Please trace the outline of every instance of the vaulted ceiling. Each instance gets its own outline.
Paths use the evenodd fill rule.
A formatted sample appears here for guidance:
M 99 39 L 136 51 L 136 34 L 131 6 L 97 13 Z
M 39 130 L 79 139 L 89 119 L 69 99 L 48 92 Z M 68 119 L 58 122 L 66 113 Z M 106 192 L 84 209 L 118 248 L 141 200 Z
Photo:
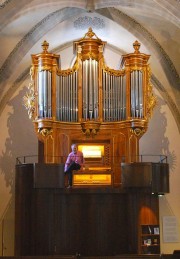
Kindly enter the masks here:
M 133 52 L 132 44 L 136 39 L 141 43 L 141 47 L 140 51 L 151 55 L 150 63 L 152 70 L 152 83 L 157 89 L 166 102 L 172 113 L 180 130 L 180 83 L 179 76 L 180 68 L 179 64 L 180 56 L 180 4 L 179 0 L 42 0 L 0 0 L 0 115 L 8 101 L 29 75 L 29 70 L 31 63 L 31 54 L 35 54 L 41 52 L 41 44 L 45 39 L 50 43 L 49 51 L 57 53 L 64 48 L 68 48 L 76 40 L 82 38 L 90 26 L 98 37 L 107 42 L 107 46 L 116 52 L 123 54 Z

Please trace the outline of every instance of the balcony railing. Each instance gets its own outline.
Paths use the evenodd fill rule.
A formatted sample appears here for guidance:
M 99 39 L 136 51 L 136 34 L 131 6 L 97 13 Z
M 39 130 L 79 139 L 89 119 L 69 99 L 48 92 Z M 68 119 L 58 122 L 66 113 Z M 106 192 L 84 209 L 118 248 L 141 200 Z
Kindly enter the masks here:
M 134 161 L 139 162 L 143 162 L 160 163 L 167 163 L 167 156 L 165 155 L 160 154 L 158 155 L 153 155 L 149 154 L 145 155 L 146 154 L 142 154 L 137 156 L 128 157 L 128 160 L 134 162 Z M 21 164 L 34 163 L 38 163 L 38 155 L 27 155 L 25 156 L 21 156 L 16 158 L 16 164 Z M 57 157 L 53 157 L 56 158 L 54 159 L 59 161 L 59 163 L 65 163 L 67 156 L 59 156 Z M 120 156 L 119 159 L 119 163 L 127 161 L 127 158 L 124 156 Z M 113 161 L 115 157 L 111 157 L 111 159 L 109 160 Z M 105 160 L 103 156 L 101 161 Z M 117 158 L 116 156 L 116 160 L 117 162 Z M 86 159 L 85 160 L 86 162 Z

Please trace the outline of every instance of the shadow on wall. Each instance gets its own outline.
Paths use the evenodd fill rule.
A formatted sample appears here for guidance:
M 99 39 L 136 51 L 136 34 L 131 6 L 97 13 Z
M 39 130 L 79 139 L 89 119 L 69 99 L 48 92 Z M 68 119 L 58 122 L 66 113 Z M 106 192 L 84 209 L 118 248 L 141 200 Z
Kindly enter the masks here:
M 162 107 L 166 105 L 167 106 L 165 102 L 161 97 L 157 96 L 157 106 L 156 106 L 151 119 L 150 120 L 148 129 L 144 136 L 140 139 L 140 154 L 149 155 L 166 155 L 169 165 L 170 172 L 174 171 L 176 169 L 177 163 L 177 157 L 175 153 L 175 151 L 171 151 L 169 145 L 169 139 L 167 135 L 166 134 L 166 130 L 168 126 L 167 123 L 167 115 L 165 111 L 162 111 Z
M 11 188 L 11 192 L 13 195 L 14 191 L 15 171 L 16 157 L 30 155 L 37 155 L 37 143 L 38 143 L 33 126 L 32 120 L 29 120 L 27 111 L 23 105 L 23 97 L 26 93 L 27 89 L 25 86 L 18 94 L 7 103 L 7 105 L 12 107 L 13 112 L 8 114 L 7 124 L 8 132 L 8 137 L 3 140 L 5 144 L 5 151 L 2 151 L 2 155 L 0 157 L 0 170 L 3 175 L 6 182 L 6 186 Z

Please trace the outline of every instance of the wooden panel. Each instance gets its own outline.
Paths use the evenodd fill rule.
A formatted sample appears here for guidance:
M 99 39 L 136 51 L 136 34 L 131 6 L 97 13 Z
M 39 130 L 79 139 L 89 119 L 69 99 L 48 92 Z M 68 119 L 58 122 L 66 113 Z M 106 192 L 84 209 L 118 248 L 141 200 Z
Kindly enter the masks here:
M 154 193 L 169 193 L 169 164 L 165 163 L 152 163 L 152 189 Z
M 124 187 L 151 187 L 152 173 L 151 175 L 152 169 L 151 163 L 121 163 L 122 173 L 122 183 Z
M 32 206 L 33 184 L 33 164 L 25 164 L 20 166 L 16 166 L 15 193 L 15 255 L 30 255 L 31 253 L 32 238 L 31 234 L 32 220 L 32 212 L 33 208 Z
M 121 169 L 120 164 L 123 157 L 123 160 L 126 155 L 126 147 L 125 142 L 126 144 L 126 138 L 125 134 L 119 133 L 118 134 L 114 136 L 113 141 L 113 147 L 112 149 L 114 153 L 113 160 L 113 177 L 114 185 L 117 186 L 120 184 L 121 180 Z
M 107 255 L 127 253 L 128 249 L 128 245 L 127 238 L 128 234 L 126 227 L 128 224 L 128 219 L 125 212 L 126 210 L 126 196 L 122 194 L 94 193 L 72 193 L 72 192 L 67 195 L 56 194 L 56 202 L 61 205 L 57 207 L 56 216 L 57 221 L 56 230 L 56 237 L 57 243 L 56 254 L 69 254 L 67 253 L 75 254 L 78 252 L 84 256 L 91 255 Z
M 64 164 L 34 164 L 33 167 L 33 177 L 34 175 L 33 186 L 35 188 L 64 188 Z
M 119 259 L 140 259 L 138 258 L 145 259 L 179 259 L 178 256 L 176 257 L 171 254 L 155 255 L 137 255 L 134 254 L 130 255 L 117 255 L 108 257 L 106 256 L 100 256 L 102 257 L 96 256 L 93 257 L 83 256 L 81 254 L 80 258 L 83 259 Z M 6 256 L 6 259 L 52 259 L 52 256 L 14 256 Z M 54 257 L 56 258 L 54 259 L 75 259 L 79 258 L 75 255 L 59 255 Z M 4 259 L 5 258 L 0 256 L 0 259 Z
M 128 244 L 127 240 L 128 234 L 126 227 L 128 224 L 126 194 L 116 190 L 103 188 L 99 189 L 74 189 L 70 190 L 66 189 L 48 188 L 34 188 L 33 176 L 34 165 L 21 165 L 16 168 L 16 175 L 17 179 L 16 184 L 16 231 L 15 255 L 39 255 L 74 254 L 79 251 L 85 255 L 106 255 L 127 253 L 128 249 Z
M 149 191 L 153 193 L 168 193 L 169 191 L 169 168 L 168 164 L 164 163 L 156 163 L 144 162 L 141 162 L 137 163 L 121 163 L 122 173 L 122 183 L 123 187 L 130 188 L 149 188 Z
M 30 253 L 32 255 L 49 255 L 54 254 L 54 228 L 53 230 L 54 222 L 54 212 L 53 214 L 54 206 L 54 201 L 53 192 L 48 189 L 34 189 L 33 192 L 32 202 L 31 223 L 31 234 L 30 239 L 31 243 L 31 247 L 29 247 Z M 25 255 L 29 255 L 27 252 Z
M 21 165 L 16 167 L 16 174 L 15 229 L 15 255 L 20 256 L 41 255 L 75 255 L 77 252 L 85 256 L 111 256 L 121 254 L 138 253 L 138 231 L 140 224 L 158 224 L 158 197 L 150 194 L 141 192 L 141 190 L 127 193 L 126 191 L 120 188 L 105 187 L 91 188 L 75 188 L 71 189 L 53 188 L 34 188 L 34 180 L 33 176 L 34 168 L 33 164 Z M 47 171 L 50 169 L 47 164 Z
M 128 160 L 134 162 L 138 161 L 139 157 L 138 155 L 139 153 L 139 142 L 137 136 L 131 133 L 131 135 L 129 137 L 129 159 L 131 160 Z

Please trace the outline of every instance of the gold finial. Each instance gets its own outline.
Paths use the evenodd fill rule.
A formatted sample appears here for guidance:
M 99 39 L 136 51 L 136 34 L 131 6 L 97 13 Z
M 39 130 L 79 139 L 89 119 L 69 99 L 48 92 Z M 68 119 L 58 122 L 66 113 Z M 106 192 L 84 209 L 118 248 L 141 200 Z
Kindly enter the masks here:
M 48 51 L 47 52 L 49 45 L 49 44 L 46 40 L 41 44 L 43 51 L 43 53 L 47 53 Z
M 134 53 L 141 53 L 139 51 L 141 44 L 136 40 L 133 44 L 134 49 L 135 49 Z
M 87 33 L 87 36 L 90 38 L 92 38 L 95 34 L 92 29 L 91 27 L 90 27 Z
M 89 27 L 88 31 L 85 35 L 83 39 L 88 38 L 92 39 L 94 36 L 98 39 L 99 39 L 95 33 L 93 31 L 91 27 Z

